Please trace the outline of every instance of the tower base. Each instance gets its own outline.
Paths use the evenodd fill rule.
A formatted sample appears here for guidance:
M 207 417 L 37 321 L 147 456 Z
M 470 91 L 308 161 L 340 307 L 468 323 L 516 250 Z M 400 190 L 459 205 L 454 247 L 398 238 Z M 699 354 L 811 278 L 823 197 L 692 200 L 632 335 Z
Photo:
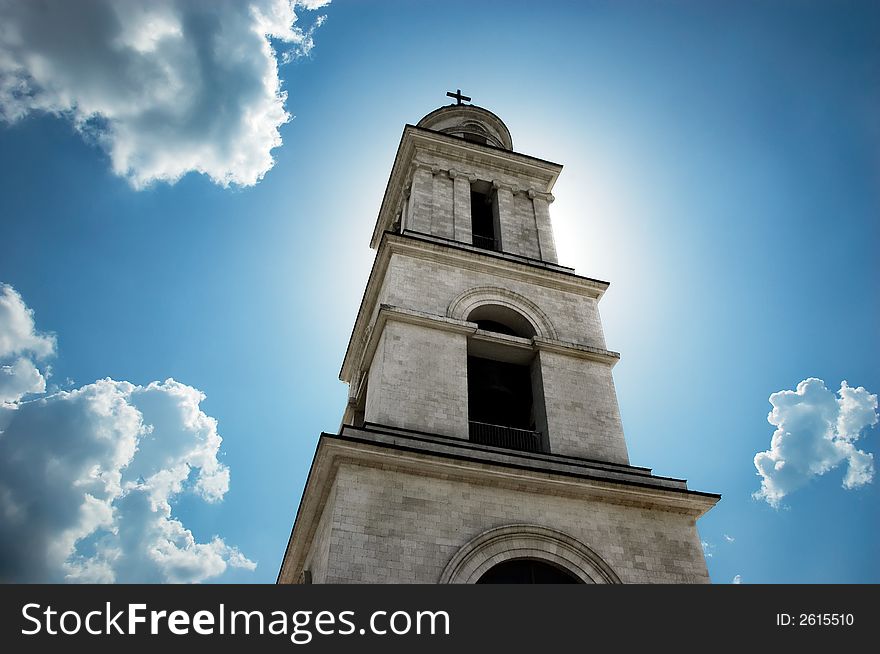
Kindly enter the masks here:
M 709 583 L 709 579 L 695 521 L 718 501 L 719 495 L 688 490 L 685 481 L 651 475 L 650 469 L 551 454 L 513 451 L 450 437 L 367 424 L 359 428 L 344 425 L 340 433 L 321 435 L 277 582 L 283 583 L 475 583 L 492 570 L 486 580 L 497 578 L 500 564 L 512 561 L 532 561 L 546 564 L 582 583 Z

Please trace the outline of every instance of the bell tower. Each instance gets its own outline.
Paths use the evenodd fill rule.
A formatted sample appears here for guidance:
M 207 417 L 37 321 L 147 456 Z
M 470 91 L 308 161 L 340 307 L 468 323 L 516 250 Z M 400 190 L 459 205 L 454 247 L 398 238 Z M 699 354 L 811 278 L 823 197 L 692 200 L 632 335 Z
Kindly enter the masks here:
M 441 107 L 404 129 L 370 243 L 376 255 L 339 376 L 351 389 L 340 432 L 321 435 L 278 579 L 280 583 L 474 583 L 564 581 L 576 583 L 709 582 L 695 521 L 718 501 L 718 495 L 688 490 L 685 480 L 654 476 L 648 468 L 630 466 L 611 371 L 620 356 L 606 347 L 597 305 L 609 283 L 579 275 L 558 263 L 549 209 L 561 165 L 514 151 L 510 132 L 499 118 L 457 91 L 454 104 Z

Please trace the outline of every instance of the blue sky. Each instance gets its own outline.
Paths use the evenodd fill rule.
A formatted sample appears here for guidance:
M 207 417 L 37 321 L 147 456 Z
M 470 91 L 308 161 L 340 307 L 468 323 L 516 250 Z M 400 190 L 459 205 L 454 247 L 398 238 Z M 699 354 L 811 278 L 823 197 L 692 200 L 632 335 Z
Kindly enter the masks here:
M 338 430 L 347 392 L 336 377 L 373 258 L 368 244 L 402 128 L 447 101 L 445 91 L 459 88 L 507 122 L 517 151 L 564 164 L 551 209 L 561 262 L 612 284 L 600 306 L 608 345 L 623 354 L 614 375 L 632 463 L 689 480 L 691 488 L 722 493 L 724 499 L 698 524 L 713 582 L 880 582 L 877 481 L 844 490 L 845 462 L 787 494 L 776 509 L 751 495 L 762 486 L 752 459 L 770 446 L 769 397 L 814 376 L 835 392 L 842 382 L 880 392 L 880 312 L 877 294 L 880 215 L 880 7 L 870 2 L 562 2 L 335 2 L 314 10 L 297 7 L 299 31 L 273 43 L 300 53 L 278 68 L 292 120 L 279 126 L 281 145 L 270 150 L 275 163 L 256 181 L 267 147 L 258 139 L 229 140 L 228 120 L 254 92 L 254 65 L 227 66 L 228 78 L 204 77 L 181 132 L 169 135 L 141 116 L 128 140 L 104 138 L 137 102 L 75 128 L 76 111 L 47 112 L 28 106 L 13 120 L 7 94 L 6 122 L 0 122 L 0 275 L 35 313 L 36 329 L 58 338 L 47 386 L 71 390 L 107 377 L 142 386 L 171 377 L 206 394 L 200 409 L 217 421 L 230 482 L 221 502 L 184 492 L 171 496 L 173 512 L 200 543 L 217 535 L 258 565 L 227 568 L 220 581 L 272 582 L 276 577 L 319 432 Z M 75 95 L 108 108 L 119 85 L 101 89 L 96 60 L 85 60 L 81 69 L 62 78 Z M 180 175 L 179 164 L 207 141 L 216 146 L 200 173 Z M 856 447 L 875 453 L 880 428 L 866 426 Z M 226 150 L 237 145 L 253 158 L 230 166 Z M 144 156 L 125 159 L 123 144 L 130 144 Z M 251 61 L 233 51 L 217 60 Z M 236 172 L 223 187 L 224 165 Z M 172 65 L 195 66 L 183 54 Z

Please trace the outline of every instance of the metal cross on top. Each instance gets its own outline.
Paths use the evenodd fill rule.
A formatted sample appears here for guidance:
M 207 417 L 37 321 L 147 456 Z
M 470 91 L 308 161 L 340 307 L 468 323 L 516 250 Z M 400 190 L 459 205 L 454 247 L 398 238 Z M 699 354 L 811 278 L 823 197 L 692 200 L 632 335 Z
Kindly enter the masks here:
M 457 89 L 456 93 L 448 92 L 445 94 L 449 97 L 457 99 L 457 105 L 461 105 L 463 101 L 468 102 L 472 101 L 470 97 L 462 95 L 460 89 Z

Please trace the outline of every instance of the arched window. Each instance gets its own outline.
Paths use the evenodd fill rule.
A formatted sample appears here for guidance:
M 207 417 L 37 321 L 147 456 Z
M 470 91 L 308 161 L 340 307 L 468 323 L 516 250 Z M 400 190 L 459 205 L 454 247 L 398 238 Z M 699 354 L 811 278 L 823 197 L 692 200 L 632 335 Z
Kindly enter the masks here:
M 468 289 L 455 298 L 448 307 L 446 315 L 451 318 L 461 320 L 472 319 L 489 319 L 507 325 L 519 334 L 526 337 L 537 336 L 547 339 L 558 339 L 556 331 L 549 318 L 540 307 L 530 300 L 508 289 L 490 286 L 481 286 Z M 504 308 L 509 309 L 509 313 L 500 313 Z M 525 319 L 525 325 L 520 324 L 519 319 Z
M 568 571 L 559 566 L 536 559 L 510 559 L 497 564 L 490 568 L 477 580 L 476 584 L 575 584 L 583 582 Z
M 502 342 L 471 339 L 467 358 L 469 437 L 472 442 L 523 451 L 542 452 L 547 450 L 546 430 L 542 388 L 539 365 L 531 349 L 523 349 L 523 345 L 513 346 Z M 498 304 L 483 304 L 473 309 L 466 317 L 468 321 L 477 323 L 479 329 L 496 334 L 528 338 L 535 336 L 536 330 L 527 318 L 510 307 Z
M 520 337 L 531 338 L 537 334 L 530 321 L 517 311 L 506 306 L 495 304 L 484 304 L 473 309 L 467 316 L 467 320 L 477 323 L 480 329 Z
M 487 144 L 487 139 L 485 136 L 468 132 L 464 132 L 461 137 L 468 141 L 481 144 Z
M 496 251 L 501 251 L 500 228 L 500 221 L 497 194 L 490 183 L 483 181 L 476 181 L 471 184 L 471 221 L 472 243 L 475 247 Z
M 492 528 L 476 536 L 466 543 L 452 556 L 438 579 L 439 583 L 532 583 L 529 579 L 538 579 L 559 572 L 575 578 L 575 583 L 622 583 L 614 571 L 599 555 L 578 539 L 560 531 L 537 525 L 521 524 L 512 524 Z M 556 567 L 554 571 L 547 571 L 544 565 Z M 572 583 L 561 580 L 553 583 Z M 505 566 L 509 562 L 514 565 Z

